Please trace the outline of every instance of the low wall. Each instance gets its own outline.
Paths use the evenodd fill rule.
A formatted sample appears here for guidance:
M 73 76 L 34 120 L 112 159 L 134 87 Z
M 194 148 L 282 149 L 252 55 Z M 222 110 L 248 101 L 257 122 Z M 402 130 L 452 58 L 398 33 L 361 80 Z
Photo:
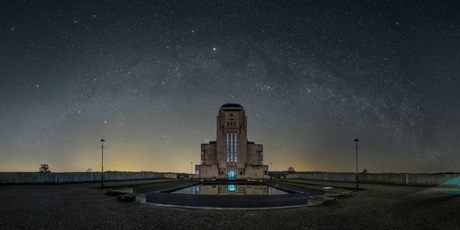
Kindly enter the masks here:
M 0 172 L 0 184 L 6 184 L 51 183 L 66 183 L 89 182 L 96 182 L 101 181 L 101 172 L 80 172 L 58 173 L 49 173 L 27 172 Z M 176 179 L 177 177 L 175 173 L 168 173 L 146 172 L 104 172 L 104 181 L 112 181 L 135 180 L 158 179 Z
M 415 174 L 411 173 L 359 173 L 359 183 L 372 183 L 395 184 L 418 185 L 427 185 L 460 186 L 460 174 L 458 173 Z M 343 173 L 321 172 L 299 172 L 286 175 L 288 179 L 303 179 L 316 180 L 340 182 L 356 182 L 356 173 Z

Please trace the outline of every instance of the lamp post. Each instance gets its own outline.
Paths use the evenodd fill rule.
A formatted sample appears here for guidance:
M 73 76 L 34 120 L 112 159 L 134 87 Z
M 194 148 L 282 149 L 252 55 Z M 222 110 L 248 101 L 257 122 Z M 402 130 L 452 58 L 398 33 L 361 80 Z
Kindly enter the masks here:
M 273 170 L 272 166 L 272 162 L 270 162 L 270 167 L 269 171 L 271 172 L 270 175 L 270 179 L 272 182 L 273 178 L 273 173 L 271 171 Z
M 193 173 L 193 169 L 192 168 L 193 162 L 190 162 L 191 166 L 191 174 L 190 179 L 192 179 Z
M 359 140 L 357 139 L 354 140 L 354 141 L 356 145 L 356 188 L 357 192 L 359 190 L 359 186 L 358 171 L 358 144 Z
M 104 170 L 103 166 L 104 158 L 103 152 L 104 148 L 104 145 L 103 145 L 105 141 L 106 140 L 102 139 L 100 140 L 101 144 L 101 149 L 102 159 L 101 178 L 101 188 L 104 189 Z

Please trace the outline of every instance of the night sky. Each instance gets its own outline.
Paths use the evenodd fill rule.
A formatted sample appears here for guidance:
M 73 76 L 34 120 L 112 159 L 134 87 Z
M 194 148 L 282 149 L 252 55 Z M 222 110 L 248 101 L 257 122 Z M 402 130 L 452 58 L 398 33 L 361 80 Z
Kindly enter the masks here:
M 0 0 L 0 171 L 38 171 L 39 164 L 47 162 L 52 172 L 100 170 L 101 148 L 100 139 L 104 137 L 104 170 L 190 172 L 190 162 L 198 163 L 200 159 L 200 144 L 216 139 L 216 116 L 223 103 L 240 103 L 247 111 L 249 140 L 264 145 L 264 164 L 272 164 L 274 170 L 285 170 L 292 165 L 297 171 L 330 171 L 353 172 L 355 168 L 355 138 L 359 139 L 360 172 L 365 168 L 370 172 L 435 172 L 460 171 L 460 4 L 455 1 L 218 1 L 16 1 Z

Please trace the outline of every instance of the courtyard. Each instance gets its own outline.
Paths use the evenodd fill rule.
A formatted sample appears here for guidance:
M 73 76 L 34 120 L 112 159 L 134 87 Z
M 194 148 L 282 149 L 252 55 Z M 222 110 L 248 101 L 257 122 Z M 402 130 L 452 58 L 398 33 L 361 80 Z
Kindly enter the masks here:
M 460 208 L 460 188 L 403 186 L 364 184 L 359 187 L 364 189 L 353 193 L 353 198 L 341 199 L 336 204 L 324 206 L 310 206 L 286 208 L 239 210 L 215 209 L 192 209 L 177 207 L 165 207 L 148 204 L 119 202 L 115 197 L 105 195 L 104 191 L 97 189 L 99 183 L 84 183 L 80 184 L 36 185 L 0 185 L 0 229 L 460 229 L 460 219 L 458 212 Z M 353 188 L 355 184 L 300 180 L 294 182 Z M 132 182 L 108 182 L 107 185 L 119 185 Z M 160 182 L 165 180 L 155 180 L 150 182 Z

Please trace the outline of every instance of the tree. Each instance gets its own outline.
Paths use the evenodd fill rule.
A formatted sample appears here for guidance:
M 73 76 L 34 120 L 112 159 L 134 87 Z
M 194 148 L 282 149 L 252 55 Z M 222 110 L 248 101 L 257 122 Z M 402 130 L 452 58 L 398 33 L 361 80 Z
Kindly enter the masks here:
M 294 167 L 289 167 L 288 170 L 288 172 L 295 172 L 295 171 Z
M 40 165 L 39 172 L 42 173 L 50 173 L 51 171 L 50 172 L 48 164 L 44 163 Z

